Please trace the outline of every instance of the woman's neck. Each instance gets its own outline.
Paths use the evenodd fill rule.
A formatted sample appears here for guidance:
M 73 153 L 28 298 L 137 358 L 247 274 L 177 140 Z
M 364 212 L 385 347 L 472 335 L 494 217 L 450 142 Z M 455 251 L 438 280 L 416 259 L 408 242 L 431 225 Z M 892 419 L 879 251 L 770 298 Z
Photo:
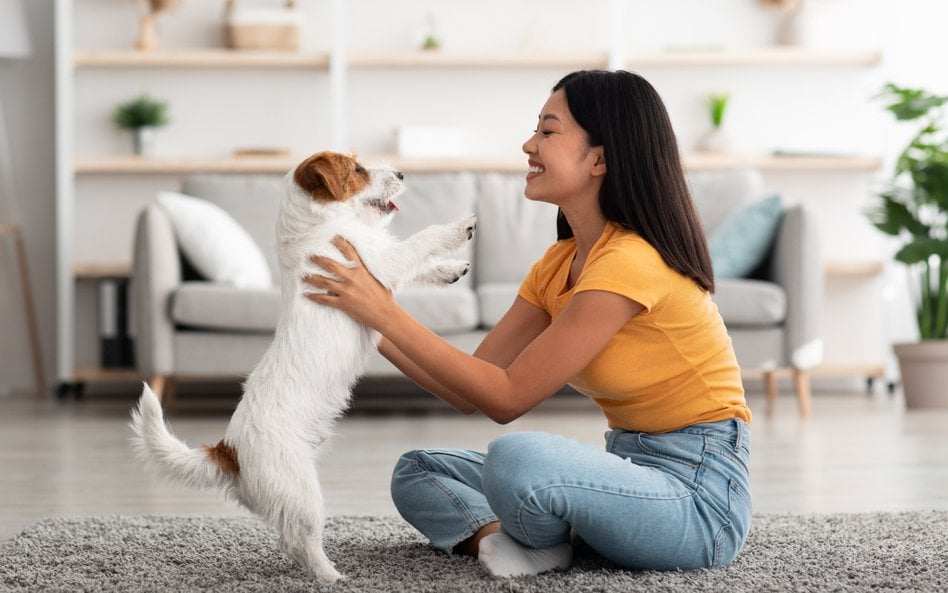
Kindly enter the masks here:
M 584 260 L 601 236 L 606 225 L 607 221 L 598 208 L 583 211 L 563 212 L 572 230 L 576 242 L 577 258 Z

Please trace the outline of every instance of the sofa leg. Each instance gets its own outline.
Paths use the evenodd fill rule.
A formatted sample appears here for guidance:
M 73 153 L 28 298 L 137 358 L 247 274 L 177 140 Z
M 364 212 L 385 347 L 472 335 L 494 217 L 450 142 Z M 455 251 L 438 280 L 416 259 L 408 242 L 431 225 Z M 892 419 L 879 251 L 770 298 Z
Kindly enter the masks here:
M 811 398 L 810 379 L 809 375 L 806 371 L 798 369 L 793 369 L 793 376 L 795 389 L 797 397 L 799 403 L 800 413 L 803 417 L 809 416 L 810 412 L 810 402 Z
M 149 385 L 160 401 L 166 413 L 174 411 L 176 400 L 176 381 L 173 376 L 163 375 L 154 375 L 149 380 Z
M 765 371 L 763 375 L 767 397 L 767 408 L 768 412 L 772 412 L 778 396 L 778 384 L 776 371 L 770 370 L 772 371 Z
M 148 380 L 149 386 L 161 402 L 163 400 L 167 377 L 164 375 L 153 375 Z

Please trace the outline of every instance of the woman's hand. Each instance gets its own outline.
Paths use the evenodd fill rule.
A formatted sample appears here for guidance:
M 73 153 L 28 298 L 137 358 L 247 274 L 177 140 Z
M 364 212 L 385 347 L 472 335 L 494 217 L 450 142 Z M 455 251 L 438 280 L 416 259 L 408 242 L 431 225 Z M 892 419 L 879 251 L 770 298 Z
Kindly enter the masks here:
M 312 256 L 310 260 L 336 278 L 319 275 L 310 275 L 303 278 L 304 282 L 315 288 L 326 290 L 326 294 L 305 292 L 304 296 L 315 303 L 326 305 L 342 310 L 354 319 L 376 330 L 380 330 L 382 322 L 389 318 L 393 309 L 397 308 L 392 293 L 387 289 L 368 271 L 355 248 L 342 237 L 337 236 L 333 239 L 333 243 L 351 264 L 347 265 L 323 256 Z

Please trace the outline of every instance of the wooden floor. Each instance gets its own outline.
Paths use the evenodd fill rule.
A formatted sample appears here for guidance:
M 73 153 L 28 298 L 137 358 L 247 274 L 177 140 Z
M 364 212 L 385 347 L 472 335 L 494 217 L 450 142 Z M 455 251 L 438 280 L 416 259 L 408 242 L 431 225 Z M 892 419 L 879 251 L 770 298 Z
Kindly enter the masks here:
M 766 414 L 763 396 L 749 394 L 754 420 L 751 481 L 755 506 L 757 512 L 832 512 L 883 510 L 948 509 L 948 411 L 904 411 L 899 395 L 849 393 L 815 394 L 811 418 L 800 419 L 791 396 L 781 397 L 773 414 Z M 125 514 L 233 515 L 245 512 L 216 494 L 196 491 L 155 479 L 144 473 L 129 451 L 128 411 L 135 399 L 134 393 L 91 395 L 79 402 L 38 401 L 23 397 L 0 398 L 0 540 L 6 540 L 43 517 Z M 396 514 L 388 493 L 389 472 L 397 456 L 407 449 L 431 447 L 463 447 L 482 450 L 493 437 L 512 430 L 546 430 L 601 445 L 605 424 L 590 402 L 578 396 L 558 396 L 525 417 L 507 426 L 498 426 L 483 417 L 463 417 L 441 408 L 408 414 L 381 413 L 377 399 L 369 398 L 338 426 L 337 435 L 319 465 L 326 501 L 330 514 Z M 192 445 L 215 442 L 222 436 L 234 398 L 194 401 L 184 400 L 171 422 L 176 433 Z

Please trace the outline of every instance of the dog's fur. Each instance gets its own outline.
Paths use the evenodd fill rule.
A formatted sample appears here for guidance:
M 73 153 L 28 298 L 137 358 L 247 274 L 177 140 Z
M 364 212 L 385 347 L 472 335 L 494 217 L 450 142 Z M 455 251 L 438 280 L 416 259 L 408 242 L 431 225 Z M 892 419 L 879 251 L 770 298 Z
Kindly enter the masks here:
M 474 236 L 474 216 L 452 224 L 431 226 L 400 242 L 384 229 L 396 207 L 394 200 L 404 189 L 402 174 L 388 167 L 367 169 L 351 156 L 323 151 L 310 157 L 287 175 L 287 190 L 276 231 L 282 280 L 281 312 L 273 343 L 244 383 L 244 393 L 220 444 L 192 449 L 173 435 L 164 422 L 160 402 L 147 384 L 132 415 L 133 441 L 142 458 L 166 475 L 200 487 L 216 487 L 260 516 L 278 531 L 280 548 L 301 564 L 308 573 L 330 583 L 341 577 L 322 549 L 324 509 L 316 468 L 316 456 L 336 420 L 349 405 L 351 390 L 371 352 L 377 347 L 379 335 L 336 309 L 311 303 L 302 293 L 315 290 L 302 282 L 306 274 L 325 273 L 308 260 L 314 254 L 345 261 L 330 240 L 341 235 L 355 246 L 369 271 L 384 285 L 393 291 L 410 279 L 439 284 L 453 283 L 468 271 L 468 262 L 443 257 Z

